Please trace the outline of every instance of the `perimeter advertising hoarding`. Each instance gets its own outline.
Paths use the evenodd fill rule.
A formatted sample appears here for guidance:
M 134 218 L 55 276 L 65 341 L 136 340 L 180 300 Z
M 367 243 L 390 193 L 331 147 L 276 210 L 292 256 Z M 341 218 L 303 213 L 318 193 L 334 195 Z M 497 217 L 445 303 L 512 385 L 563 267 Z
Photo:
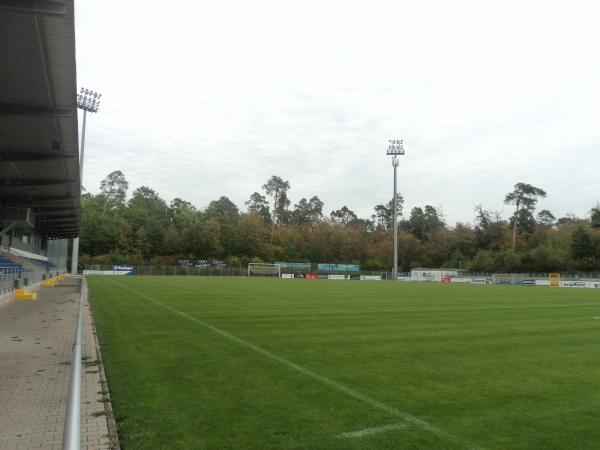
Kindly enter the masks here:
M 276 264 L 280 266 L 281 270 L 297 270 L 310 271 L 311 269 L 311 263 L 288 262 L 283 262 L 277 261 L 273 264 Z
M 318 271 L 335 272 L 360 272 L 360 265 L 350 264 L 318 264 Z
M 561 279 L 560 283 L 560 287 L 582 288 L 600 288 L 600 282 L 592 281 L 562 281 Z

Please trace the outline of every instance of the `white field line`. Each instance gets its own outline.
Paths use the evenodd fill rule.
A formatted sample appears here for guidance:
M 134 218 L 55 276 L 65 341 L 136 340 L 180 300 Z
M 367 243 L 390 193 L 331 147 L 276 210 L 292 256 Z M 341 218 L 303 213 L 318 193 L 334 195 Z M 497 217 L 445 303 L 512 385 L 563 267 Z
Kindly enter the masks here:
M 385 432 L 393 430 L 402 429 L 407 427 L 407 425 L 403 423 L 393 424 L 384 426 L 369 428 L 357 431 L 351 432 L 341 433 L 335 437 L 342 438 L 359 438 L 365 436 L 382 432 Z
M 600 319 L 600 317 L 593 317 L 593 319 Z
M 417 417 L 388 405 L 314 372 L 288 360 L 278 356 L 262 348 L 241 339 L 209 324 L 150 297 L 134 289 L 128 287 L 116 281 L 110 280 L 111 282 L 160 306 L 182 317 L 184 317 L 226 338 L 293 369 L 305 375 L 332 387 L 337 390 L 366 403 L 374 407 L 387 412 L 393 416 L 398 417 L 409 423 L 433 434 L 457 446 L 469 449 L 478 450 L 484 450 L 479 447 L 474 446 L 458 437 L 451 434 Z

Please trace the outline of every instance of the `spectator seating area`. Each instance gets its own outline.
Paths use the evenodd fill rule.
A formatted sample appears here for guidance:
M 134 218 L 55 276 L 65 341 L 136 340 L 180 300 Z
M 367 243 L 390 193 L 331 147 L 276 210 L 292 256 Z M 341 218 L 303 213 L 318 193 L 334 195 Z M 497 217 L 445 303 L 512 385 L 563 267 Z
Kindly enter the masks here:
M 23 265 L 16 263 L 8 257 L 4 257 L 0 256 L 0 269 L 23 269 Z
M 45 260 L 22 256 L 15 257 L 18 262 L 7 256 L 0 256 L 0 295 L 7 294 L 18 288 L 32 285 L 43 280 L 52 279 L 62 273 L 55 265 Z
M 28 275 L 33 270 L 24 268 L 22 265 L 15 262 L 11 259 L 7 257 L 0 257 L 0 295 L 4 294 L 13 290 L 16 284 L 16 280 Z
M 58 270 L 57 269 L 57 267 L 53 264 L 45 260 L 37 259 L 26 257 L 23 258 L 25 259 L 33 264 L 37 265 L 42 268 L 46 270 L 46 272 L 50 272 Z

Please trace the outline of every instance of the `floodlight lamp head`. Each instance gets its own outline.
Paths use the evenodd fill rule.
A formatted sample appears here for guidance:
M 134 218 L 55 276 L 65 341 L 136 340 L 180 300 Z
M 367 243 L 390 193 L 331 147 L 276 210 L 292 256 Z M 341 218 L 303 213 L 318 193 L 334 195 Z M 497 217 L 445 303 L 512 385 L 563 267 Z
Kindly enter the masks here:
M 102 95 L 98 93 L 82 87 L 79 94 L 77 98 L 77 103 L 79 108 L 85 111 L 96 113 L 99 107 L 99 101 Z
M 399 155 L 403 155 L 405 154 L 403 146 L 403 140 L 399 140 L 395 139 L 397 140 L 390 140 L 388 141 L 389 143 L 387 151 L 387 155 L 392 155 L 394 156 Z

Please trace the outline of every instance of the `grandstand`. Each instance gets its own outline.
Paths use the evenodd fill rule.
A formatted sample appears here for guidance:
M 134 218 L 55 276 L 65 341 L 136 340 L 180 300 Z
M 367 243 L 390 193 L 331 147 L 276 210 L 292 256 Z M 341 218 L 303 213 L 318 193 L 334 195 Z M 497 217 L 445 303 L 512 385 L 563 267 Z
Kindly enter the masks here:
M 10 293 L 16 287 L 34 283 L 66 271 L 68 239 L 78 235 L 80 215 L 80 189 L 74 40 L 72 16 L 64 14 L 65 5 L 50 3 L 36 9 L 15 3 L 0 9 L 0 39 L 3 51 L 0 72 L 0 177 L 0 294 Z

